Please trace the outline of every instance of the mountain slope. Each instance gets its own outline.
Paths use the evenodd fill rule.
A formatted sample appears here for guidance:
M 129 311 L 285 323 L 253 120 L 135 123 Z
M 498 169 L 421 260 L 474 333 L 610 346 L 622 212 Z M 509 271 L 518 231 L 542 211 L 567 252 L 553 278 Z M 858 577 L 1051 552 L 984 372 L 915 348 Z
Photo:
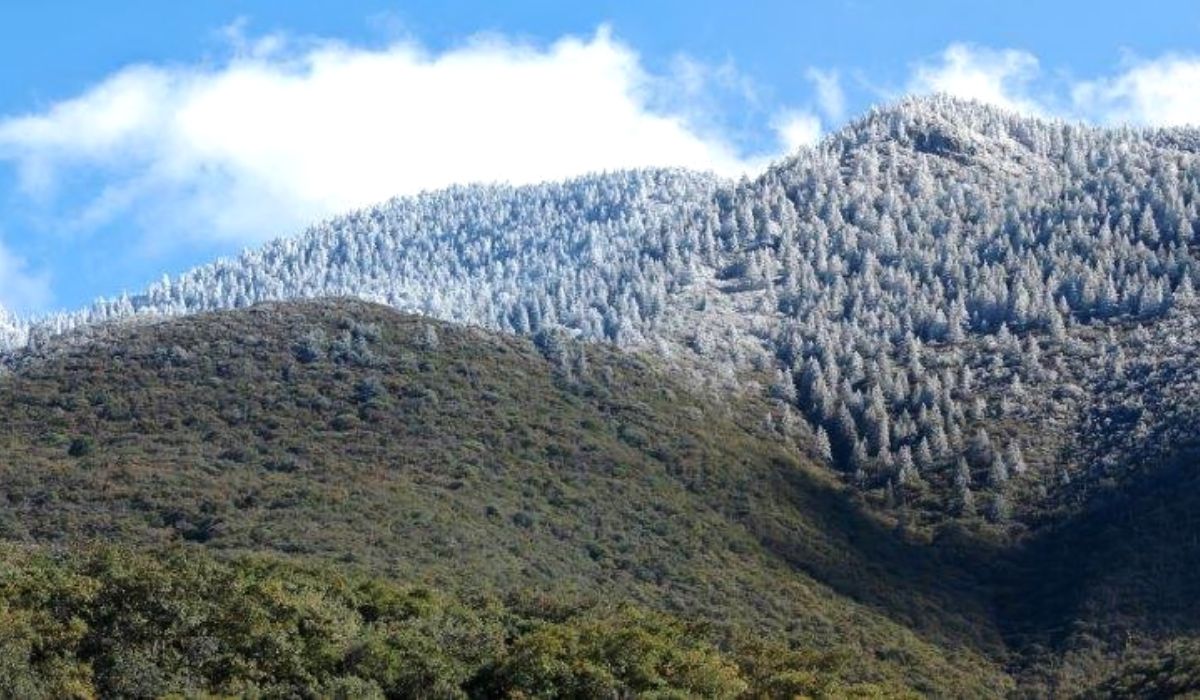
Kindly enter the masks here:
M 978 694 L 1008 683 L 993 660 L 1005 654 L 974 575 L 897 536 L 885 522 L 860 509 L 794 444 L 805 437 L 762 398 L 727 402 L 689 388 L 642 357 L 545 333 L 534 342 L 402 316 L 383 307 L 341 301 L 263 306 L 178 320 L 97 329 L 87 344 L 59 344 L 20 356 L 1 386 L 0 488 L 7 496 L 0 532 L 21 542 L 70 544 L 100 539 L 148 547 L 184 540 L 223 553 L 274 551 L 459 591 L 629 600 L 729 628 L 754 630 L 812 649 L 844 649 L 857 679 L 900 681 L 922 692 L 945 695 Z
M 878 498 L 919 479 L 933 489 L 915 517 L 939 523 L 969 500 L 999 521 L 1015 515 L 1018 526 L 1064 504 L 1057 483 L 1094 472 L 1112 454 L 1081 455 L 1089 441 L 1077 416 L 1089 410 L 1068 370 L 1076 358 L 1132 356 L 1140 329 L 1150 329 L 1194 303 L 1200 211 L 1200 165 L 1195 130 L 1105 130 L 1024 118 L 972 103 L 936 97 L 913 99 L 873 113 L 752 180 L 732 183 L 678 170 L 613 173 L 534 187 L 467 187 L 396 200 L 321 224 L 306 233 L 166 281 L 138 295 L 100 302 L 86 312 L 49 318 L 11 332 L 39 344 L 47 335 L 105 319 L 239 307 L 263 300 L 350 295 L 445 319 L 530 335 L 548 327 L 657 352 L 706 380 L 733 384 L 742 371 L 775 368 L 779 397 L 791 403 L 830 441 L 831 465 Z M 1046 439 L 1019 428 L 1023 423 L 1065 420 Z M 1031 484 L 1008 486 L 1006 474 L 1029 468 Z

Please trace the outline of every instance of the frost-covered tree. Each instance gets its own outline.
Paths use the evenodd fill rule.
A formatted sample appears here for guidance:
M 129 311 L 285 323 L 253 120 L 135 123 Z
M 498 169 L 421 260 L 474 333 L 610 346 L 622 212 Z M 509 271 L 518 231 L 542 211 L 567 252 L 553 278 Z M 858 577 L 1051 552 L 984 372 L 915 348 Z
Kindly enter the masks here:
M 968 517 L 975 514 L 975 508 L 974 495 L 971 489 L 971 477 L 967 462 L 962 459 L 958 459 L 953 482 L 955 491 L 952 506 L 957 515 Z
M 815 434 L 815 443 L 817 454 L 828 464 L 832 464 L 834 459 L 831 444 L 827 433 L 823 427 L 818 427 Z
M 988 469 L 988 480 L 991 485 L 997 487 L 1001 487 L 1006 484 L 1009 478 L 1009 469 L 1004 459 L 1000 453 L 993 452 Z
M 1007 496 L 1002 490 L 992 494 L 988 505 L 987 514 L 988 519 L 995 523 L 1002 523 L 1011 517 L 1011 507 Z
M 968 446 L 967 455 L 976 465 L 988 465 L 992 463 L 995 455 L 990 438 L 985 428 L 980 428 L 975 431 Z
M 1008 472 L 1019 475 L 1025 472 L 1027 468 L 1018 442 L 1015 440 L 1008 442 L 1004 452 L 1004 463 Z
M 912 486 L 920 479 L 919 474 L 916 468 L 910 448 L 907 446 L 902 446 L 897 452 L 895 482 L 901 486 Z
M 790 404 L 795 404 L 797 400 L 797 394 L 795 381 L 792 372 L 790 368 L 786 367 L 776 371 L 776 377 L 770 388 L 771 395 Z

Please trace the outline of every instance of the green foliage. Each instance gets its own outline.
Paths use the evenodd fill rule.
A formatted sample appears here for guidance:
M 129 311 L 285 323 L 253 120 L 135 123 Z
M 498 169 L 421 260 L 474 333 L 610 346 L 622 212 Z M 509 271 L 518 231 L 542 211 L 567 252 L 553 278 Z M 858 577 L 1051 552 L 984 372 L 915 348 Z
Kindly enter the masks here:
M 542 625 L 519 638 L 480 688 L 490 696 L 545 697 L 620 697 L 624 696 L 733 698 L 749 690 L 736 665 L 723 657 L 714 647 L 704 641 L 699 631 L 671 618 L 626 606 L 605 615 L 590 614 L 564 622 Z
M 1098 688 L 1085 694 L 1087 698 L 1138 699 L 1175 698 L 1200 698 L 1200 641 L 1192 639 L 1176 641 L 1126 664 L 1117 673 Z
M 885 681 L 875 682 L 855 679 L 853 654 L 845 650 L 822 650 L 789 648 L 775 640 L 758 638 L 738 639 L 734 644 L 739 650 L 738 660 L 744 677 L 751 687 L 755 696 L 775 698 L 918 698 L 920 694 L 900 684 Z
M 431 590 L 260 557 L 220 562 L 198 549 L 177 547 L 143 554 L 104 546 L 66 552 L 9 547 L 0 550 L 0 694 L 9 697 L 159 697 L 171 695 L 470 698 L 474 697 L 581 697 L 730 698 L 839 688 L 836 670 L 819 658 L 753 650 L 753 661 L 735 649 L 719 650 L 703 627 L 632 606 L 583 606 L 543 601 L 539 609 L 551 618 L 486 599 L 470 602 Z M 745 673 L 767 665 L 776 673 L 769 678 Z M 902 697 L 903 692 L 881 690 L 874 697 Z M 781 685 L 781 678 L 805 678 L 804 684 Z

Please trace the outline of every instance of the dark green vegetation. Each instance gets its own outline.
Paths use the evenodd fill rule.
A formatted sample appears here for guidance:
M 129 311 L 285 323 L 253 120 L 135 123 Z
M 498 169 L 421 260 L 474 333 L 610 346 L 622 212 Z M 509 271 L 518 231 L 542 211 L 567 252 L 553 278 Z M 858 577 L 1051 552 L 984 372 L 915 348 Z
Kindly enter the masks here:
M 1038 530 L 1015 550 L 1015 563 L 1002 587 L 1006 597 L 1003 607 L 1012 642 L 1021 644 L 1031 658 L 1032 672 L 1050 688 L 1076 689 L 1111 674 L 1121 679 L 1108 687 L 1130 687 L 1112 697 L 1174 697 L 1185 689 L 1200 693 L 1200 667 L 1194 646 L 1200 638 L 1200 578 L 1200 483 L 1195 452 L 1184 448 L 1150 474 L 1130 473 L 1125 481 L 1109 483 L 1106 491 L 1092 496 L 1077 515 Z M 1138 679 L 1152 667 L 1154 681 L 1144 683 Z
M 503 603 L 483 596 L 464 601 L 420 587 L 402 587 L 374 579 L 260 558 L 240 558 L 223 563 L 195 549 L 171 549 L 138 555 L 106 548 L 51 554 L 4 546 L 0 571 L 0 693 L 5 697 L 158 697 L 169 694 L 347 698 L 496 696 L 501 697 L 611 697 L 633 693 L 665 697 L 809 694 L 868 697 L 905 695 L 898 687 L 847 682 L 840 675 L 846 660 L 833 653 L 805 653 L 744 641 L 720 651 L 704 626 L 626 605 L 565 607 L 543 599 Z
M 1200 643 L 1190 641 L 1174 643 L 1127 664 L 1120 673 L 1089 694 L 1089 697 L 1118 699 L 1127 698 L 1200 698 Z
M 13 621 L 3 673 L 29 692 L 130 695 L 178 692 L 413 695 L 416 685 L 478 695 L 674 691 L 678 694 L 991 697 L 1189 687 L 1187 637 L 1197 629 L 1195 496 L 1200 491 L 1140 480 L 1015 543 L 1010 529 L 966 517 L 913 530 L 893 503 L 879 514 L 810 460 L 811 434 L 758 392 L 719 397 L 687 387 L 647 357 L 545 335 L 530 340 L 417 319 L 358 301 L 283 304 L 96 330 L 86 343 L 58 342 L 14 358 L 0 382 L 0 536 L 21 544 L 4 551 L 0 613 Z M 1190 457 L 1180 453 L 1178 473 L 1187 475 Z

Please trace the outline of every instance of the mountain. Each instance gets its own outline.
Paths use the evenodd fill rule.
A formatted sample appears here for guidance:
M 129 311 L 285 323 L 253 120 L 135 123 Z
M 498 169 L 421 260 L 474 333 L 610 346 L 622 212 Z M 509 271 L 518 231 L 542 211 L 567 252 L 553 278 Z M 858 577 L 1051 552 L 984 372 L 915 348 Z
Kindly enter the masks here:
M 81 547 L 95 541 L 154 551 L 174 544 L 203 549 L 225 559 L 265 553 L 442 590 L 460 597 L 527 595 L 585 602 L 625 601 L 706 623 L 717 640 L 752 634 L 816 656 L 835 654 L 847 682 L 878 683 L 945 696 L 980 695 L 1009 682 L 995 661 L 1004 646 L 974 571 L 898 535 L 892 522 L 866 511 L 796 443 L 803 436 L 762 396 L 724 401 L 674 378 L 656 358 L 546 334 L 532 340 L 403 315 L 384 307 L 344 300 L 278 304 L 100 329 L 90 342 L 24 354 L 0 388 L 0 493 L 0 535 L 27 546 Z
M 1198 620 L 1191 575 L 1200 559 L 1192 484 L 1197 442 L 1197 245 L 1200 234 L 1200 131 L 1095 128 L 1026 118 L 972 103 L 934 96 L 879 109 L 755 178 L 734 182 L 672 169 L 620 172 L 531 187 L 463 186 L 381 204 L 81 312 L 0 325 L 13 425 L 7 449 L 46 470 L 12 469 L 10 489 L 36 494 L 9 536 L 41 542 L 109 532 L 142 544 L 180 537 L 234 552 L 271 548 L 274 540 L 324 560 L 352 549 L 355 565 L 455 584 L 447 562 L 461 561 L 475 579 L 543 586 L 594 578 L 596 569 L 626 563 L 583 588 L 782 634 L 780 619 L 810 619 L 819 596 L 777 586 L 828 591 L 842 620 L 869 611 L 864 638 L 820 637 L 883 656 L 884 675 L 928 694 L 981 678 L 993 695 L 1011 677 L 1032 696 L 1127 688 L 1188 666 Z M 283 319 L 331 313 L 328 308 L 255 303 L 351 296 L 459 325 L 435 327 L 435 334 L 476 333 L 472 361 L 514 373 L 511 362 L 551 355 L 553 393 L 508 396 L 510 410 L 468 403 L 469 425 L 442 414 L 445 397 L 475 401 L 470 385 L 444 378 L 425 386 L 437 399 L 409 396 L 402 363 L 374 376 L 352 368 L 373 340 L 353 325 L 318 324 L 311 338 Z M 326 495 L 359 462 L 421 464 L 385 436 L 440 440 L 448 471 L 482 467 L 503 439 L 479 440 L 502 426 L 526 440 L 517 469 L 497 472 L 482 516 L 435 518 L 433 490 L 392 502 L 375 484 Z M 568 425 L 609 426 L 593 455 L 637 465 L 638 485 L 589 483 L 581 500 L 615 509 L 595 523 L 642 523 L 655 536 L 613 560 L 614 541 L 598 544 L 599 560 L 562 543 L 584 526 L 558 523 L 538 540 L 529 530 L 573 491 L 554 466 L 576 461 L 583 441 Z M 278 500 L 270 518 L 234 528 L 225 470 L 259 455 L 277 467 L 267 483 L 336 474 Z M 373 413 L 325 378 L 307 395 L 280 394 L 274 376 L 307 371 L 366 383 L 361 391 L 436 412 L 370 436 Z M 159 332 L 178 339 L 152 342 L 161 368 L 188 368 L 166 394 L 206 408 L 210 447 L 196 445 L 180 405 L 148 400 L 141 414 L 120 398 L 134 389 L 168 384 L 139 344 Z M 61 453 L 88 449 L 98 433 L 131 474 L 76 469 Z M 664 402 L 622 369 L 625 362 L 647 363 L 675 397 Z M 293 453 L 259 445 L 256 430 L 302 434 L 319 426 Z M 340 534 L 377 522 L 388 526 L 377 547 L 347 547 Z M 574 423 L 552 423 L 524 408 L 566 404 L 584 400 Z M 106 417 L 83 419 L 82 406 L 140 423 L 122 439 L 102 431 Z M 681 432 L 710 456 L 677 451 L 664 461 L 656 438 Z M 34 409 L 21 398 L 61 390 L 25 384 L 40 377 L 76 398 Z M 893 634 L 913 634 L 927 663 L 891 655 Z M 376 307 L 346 307 L 344 314 L 376 325 L 400 323 Z M 756 585 L 723 583 L 695 572 L 755 571 Z M 48 478 L 75 480 L 70 499 L 45 497 Z M 533 546 L 496 556 L 484 534 Z M 581 357 L 593 373 L 601 356 L 613 381 L 582 380 Z M 343 504 L 345 522 L 321 519 L 326 500 Z M 686 430 L 692 406 L 715 431 Z M 755 614 L 747 600 L 781 601 Z M 713 538 L 675 532 L 689 522 Z M 247 534 L 277 528 L 277 536 L 259 542 Z M 146 480 L 165 489 L 153 498 L 140 489 Z M 154 468 L 174 451 L 191 457 Z M 659 500 L 695 504 L 663 511 Z M 699 463 L 722 468 L 687 475 Z M 196 313 L 249 308 L 241 315 Z
M 1145 430 L 1172 438 L 1187 433 L 1193 383 L 1174 387 L 1181 401 L 1140 408 L 1137 421 L 1111 419 L 1130 394 L 1131 357 L 1161 368 L 1145 351 L 1146 334 L 1168 337 L 1191 353 L 1195 337 L 1186 328 L 1195 306 L 1196 242 L 1200 205 L 1199 135 L 1193 130 L 1107 130 L 1029 119 L 949 98 L 920 98 L 876 111 L 753 180 L 732 183 L 681 171 L 622 172 L 533 187 L 462 187 L 394 201 L 323 223 L 300 235 L 160 283 L 141 295 L 100 302 L 87 311 L 47 318 L 7 333 L 18 345 L 111 319 L 242 307 L 265 300 L 351 295 L 442 319 L 524 334 L 561 327 L 584 339 L 653 350 L 702 380 L 736 386 L 739 372 L 774 367 L 773 394 L 794 406 L 828 443 L 829 464 L 878 498 L 902 488 L 917 524 L 975 510 L 1017 530 L 1081 499 L 1119 463 L 1122 469 L 1147 456 L 1127 453 Z

